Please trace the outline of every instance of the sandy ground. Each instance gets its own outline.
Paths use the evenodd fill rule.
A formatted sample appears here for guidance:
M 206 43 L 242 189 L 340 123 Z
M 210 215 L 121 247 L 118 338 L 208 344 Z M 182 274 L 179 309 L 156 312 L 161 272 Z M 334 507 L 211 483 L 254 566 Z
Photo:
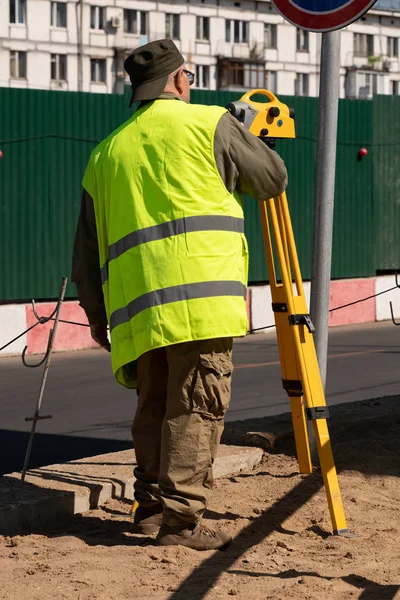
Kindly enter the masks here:
M 131 534 L 130 502 L 111 501 L 103 507 L 81 516 L 68 519 L 30 534 L 0 539 L 1 600 L 46 600 L 62 598 L 81 600 L 131 599 L 178 600 L 222 599 L 234 596 L 248 600 L 324 599 L 400 600 L 400 458 L 399 445 L 400 401 L 399 397 L 387 401 L 383 399 L 346 410 L 347 418 L 333 424 L 332 439 L 348 527 L 361 537 L 349 538 L 333 536 L 325 495 L 319 471 L 310 476 L 299 475 L 291 444 L 275 453 L 266 453 L 262 464 L 253 472 L 217 481 L 207 516 L 209 525 L 223 527 L 235 537 L 228 551 L 199 553 L 180 547 L 163 548 L 155 546 L 153 538 Z M 360 410 L 365 419 L 360 421 Z

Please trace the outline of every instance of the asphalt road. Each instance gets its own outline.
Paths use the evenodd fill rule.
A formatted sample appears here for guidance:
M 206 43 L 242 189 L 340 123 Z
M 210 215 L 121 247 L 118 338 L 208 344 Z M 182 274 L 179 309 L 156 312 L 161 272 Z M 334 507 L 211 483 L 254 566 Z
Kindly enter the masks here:
M 101 349 L 54 354 L 51 365 L 42 406 L 42 414 L 52 414 L 54 419 L 39 421 L 30 466 L 34 467 L 131 447 L 130 427 L 136 404 L 136 393 L 116 384 L 112 375 L 108 355 Z M 375 323 L 366 325 L 335 328 L 330 329 L 327 387 L 327 401 L 329 405 L 400 393 L 400 331 L 391 323 Z M 275 333 L 254 335 L 235 343 L 234 358 L 233 394 L 227 420 L 233 421 L 288 412 L 289 406 L 287 397 L 281 386 L 281 374 Z M 34 412 L 42 370 L 25 368 L 18 357 L 0 359 L 0 474 L 22 469 L 24 455 L 31 424 L 24 420 Z

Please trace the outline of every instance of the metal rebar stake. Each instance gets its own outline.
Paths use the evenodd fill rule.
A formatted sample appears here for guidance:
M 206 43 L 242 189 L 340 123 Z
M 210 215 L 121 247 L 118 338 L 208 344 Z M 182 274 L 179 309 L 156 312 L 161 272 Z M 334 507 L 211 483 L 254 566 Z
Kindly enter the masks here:
M 45 358 L 45 363 L 34 416 L 25 418 L 25 421 L 32 421 L 32 426 L 28 443 L 21 478 L 21 487 L 23 486 L 30 458 L 37 421 L 52 418 L 52 415 L 40 415 L 40 410 L 45 386 L 47 379 L 56 332 L 58 324 L 61 307 L 63 302 L 68 279 L 67 277 L 63 277 L 61 285 L 60 292 L 55 313 L 54 325 L 50 332 L 48 345 Z

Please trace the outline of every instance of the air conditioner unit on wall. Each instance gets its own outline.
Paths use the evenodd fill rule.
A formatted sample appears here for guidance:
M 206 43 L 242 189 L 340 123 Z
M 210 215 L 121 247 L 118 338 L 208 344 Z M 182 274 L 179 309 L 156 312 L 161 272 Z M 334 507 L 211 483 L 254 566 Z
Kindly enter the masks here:
M 392 64 L 391 61 L 386 59 L 387 60 L 383 60 L 382 67 L 385 72 L 390 72 Z
M 370 89 L 370 86 L 366 85 L 368 86 L 360 86 L 358 92 L 358 99 L 363 99 L 367 100 L 372 99 L 373 96 Z
M 118 15 L 114 16 L 112 16 L 110 20 L 110 23 L 113 28 L 119 28 L 121 25 L 121 17 Z

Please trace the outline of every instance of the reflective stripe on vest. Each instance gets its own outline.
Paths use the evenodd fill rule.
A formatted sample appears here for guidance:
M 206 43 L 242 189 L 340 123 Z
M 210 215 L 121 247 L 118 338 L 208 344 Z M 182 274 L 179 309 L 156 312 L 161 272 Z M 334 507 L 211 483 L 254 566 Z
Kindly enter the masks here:
M 220 296 L 239 296 L 246 300 L 246 286 L 237 281 L 208 281 L 169 287 L 149 292 L 131 301 L 127 306 L 117 310 L 112 313 L 110 319 L 110 332 L 117 326 L 130 321 L 134 317 L 142 311 L 152 307 L 175 302 Z
M 117 258 L 129 250 L 142 244 L 186 233 L 205 231 L 226 231 L 244 234 L 244 219 L 221 215 L 202 215 L 178 219 L 153 226 L 144 228 L 128 234 L 116 242 L 110 245 L 108 249 L 108 259 L 101 269 L 101 279 L 103 284 L 108 280 L 108 266 L 110 261 Z

